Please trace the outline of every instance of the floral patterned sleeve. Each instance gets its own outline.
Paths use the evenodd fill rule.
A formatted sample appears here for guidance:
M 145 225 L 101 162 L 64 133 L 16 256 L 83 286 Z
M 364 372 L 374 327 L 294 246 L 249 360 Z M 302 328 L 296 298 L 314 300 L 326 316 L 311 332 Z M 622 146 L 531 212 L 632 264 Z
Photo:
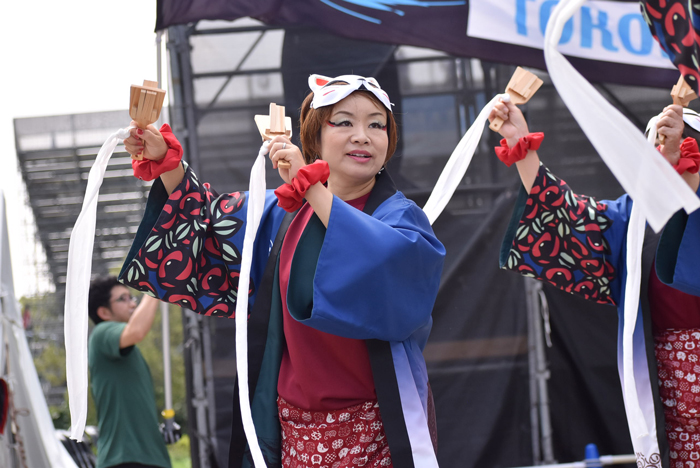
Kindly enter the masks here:
M 700 7 L 700 1 L 696 0 L 681 1 L 677 0 L 642 0 L 640 6 L 643 14 L 651 33 L 664 51 L 685 78 L 687 82 L 696 93 L 698 92 L 698 82 L 700 78 L 700 71 L 697 58 L 698 54 L 698 36 L 700 32 L 700 15 L 698 11 Z
M 180 305 L 201 314 L 229 317 L 234 315 L 247 208 L 247 193 L 241 192 L 219 195 L 206 183 L 202 184 L 188 167 L 180 185 L 168 196 L 159 178 L 154 182 L 143 219 L 119 277 L 124 284 L 152 295 L 162 300 Z M 284 211 L 276 207 L 276 198 L 270 190 L 266 198 L 265 208 L 254 249 L 250 289 L 251 305 L 268 257 L 271 243 L 279 227 Z
M 620 296 L 620 282 L 618 276 L 624 258 L 623 254 L 631 202 L 626 195 L 615 201 L 599 202 L 590 197 L 575 194 L 564 181 L 552 174 L 545 166 L 541 165 L 529 196 L 522 188 L 501 249 L 500 266 L 549 283 L 563 290 L 602 304 L 618 304 Z

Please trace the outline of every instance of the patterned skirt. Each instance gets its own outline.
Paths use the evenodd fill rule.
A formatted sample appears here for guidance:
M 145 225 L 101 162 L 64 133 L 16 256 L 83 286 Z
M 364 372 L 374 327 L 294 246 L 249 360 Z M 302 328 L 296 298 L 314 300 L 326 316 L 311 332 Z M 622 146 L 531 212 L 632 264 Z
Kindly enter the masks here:
M 278 410 L 282 431 L 282 463 L 284 468 L 352 468 L 359 467 L 370 468 L 393 467 L 377 401 L 372 401 L 340 410 L 326 412 L 308 411 L 294 407 L 282 398 L 278 396 Z
M 661 399 L 663 404 L 666 423 L 665 427 L 670 450 L 670 468 L 693 468 L 700 467 L 700 329 L 685 329 L 683 330 L 666 330 L 654 336 Z

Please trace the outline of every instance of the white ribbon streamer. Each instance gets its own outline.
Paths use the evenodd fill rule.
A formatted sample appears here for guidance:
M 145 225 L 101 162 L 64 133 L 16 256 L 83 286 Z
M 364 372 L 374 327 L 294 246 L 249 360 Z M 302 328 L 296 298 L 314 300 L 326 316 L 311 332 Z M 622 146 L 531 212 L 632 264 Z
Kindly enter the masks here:
M 248 207 L 246 225 L 243 245 L 235 314 L 236 336 L 236 361 L 241 414 L 243 427 L 253 459 L 255 468 L 265 468 L 266 466 L 258 441 L 251 411 L 248 381 L 248 359 L 247 336 L 248 304 L 248 295 L 253 249 L 257 231 L 264 211 L 266 186 L 265 171 L 265 161 L 268 150 L 269 141 L 265 141 L 262 145 L 251 171 L 248 199 Z
M 634 371 L 634 347 L 633 340 L 639 307 L 641 276 L 641 259 L 645 227 L 646 222 L 636 201 L 632 208 L 628 226 L 626 255 L 627 275 L 625 287 L 625 300 L 623 314 L 624 318 L 622 343 L 623 379 L 623 388 L 625 404 L 627 411 L 627 416 L 633 440 L 649 435 L 649 430 L 639 402 Z
M 559 94 L 601 157 L 625 190 L 639 207 L 652 228 L 658 233 L 675 212 L 682 208 L 689 213 L 700 207 L 700 200 L 666 160 L 646 140 L 638 129 L 616 109 L 589 83 L 581 76 L 557 49 L 565 23 L 578 11 L 585 0 L 561 0 L 553 10 L 546 29 L 544 47 L 545 59 L 550 77 Z
M 628 225 L 626 257 L 627 275 L 625 287 L 625 302 L 623 312 L 624 321 L 623 325 L 622 354 L 623 369 L 622 374 L 624 399 L 627 410 L 627 415 L 633 441 L 649 435 L 649 430 L 639 400 L 634 372 L 634 348 L 633 339 L 639 308 L 642 271 L 641 259 L 646 222 L 636 201 L 632 208 Z M 647 139 L 653 146 L 657 133 L 656 124 L 658 115 L 650 120 L 650 127 Z
M 71 421 L 70 437 L 78 441 L 82 441 L 87 416 L 88 402 L 88 365 L 87 352 L 88 318 L 88 301 L 96 220 L 96 212 L 99 192 L 109 160 L 119 142 L 129 137 L 129 128 L 121 129 L 110 135 L 99 151 L 89 174 L 86 192 L 81 211 L 71 234 L 69 246 L 64 314 L 64 331 L 66 354 L 66 373 Z
M 489 114 L 500 98 L 507 102 L 511 97 L 507 94 L 500 94 L 492 98 L 481 111 L 471 126 L 453 151 L 440 176 L 430 196 L 423 209 L 432 225 L 442 212 L 452 197 L 460 182 L 463 178 L 471 162 L 484 130 L 484 126 Z

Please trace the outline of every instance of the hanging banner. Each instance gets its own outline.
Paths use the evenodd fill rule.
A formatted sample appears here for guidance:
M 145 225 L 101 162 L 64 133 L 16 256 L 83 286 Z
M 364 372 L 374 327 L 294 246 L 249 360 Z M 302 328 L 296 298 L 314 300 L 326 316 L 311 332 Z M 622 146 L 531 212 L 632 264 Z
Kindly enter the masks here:
M 233 20 L 247 15 L 270 25 L 319 28 L 344 37 L 401 45 L 408 45 L 439 50 L 452 55 L 545 69 L 542 43 L 546 21 L 557 0 L 281 0 L 158 0 L 156 29 L 203 20 Z M 587 80 L 671 88 L 677 80 L 677 72 L 652 37 L 636 0 L 608 1 L 589 1 L 567 27 L 562 38 L 562 52 L 570 57 L 570 61 Z
M 653 37 L 641 13 L 638 3 L 611 1 L 589 1 L 565 24 L 558 50 L 565 55 L 595 60 L 649 67 L 673 69 L 674 65 Z M 476 1 L 471 4 L 467 31 L 467 35 L 472 37 L 542 49 L 546 27 L 553 9 L 558 2 L 554 0 L 516 0 L 514 1 Z

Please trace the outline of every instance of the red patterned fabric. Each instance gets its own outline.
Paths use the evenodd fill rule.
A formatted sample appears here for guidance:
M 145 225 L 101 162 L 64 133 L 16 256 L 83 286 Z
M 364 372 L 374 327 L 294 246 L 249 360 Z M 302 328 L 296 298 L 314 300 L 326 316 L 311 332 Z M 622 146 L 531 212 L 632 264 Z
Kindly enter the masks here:
M 658 364 L 659 387 L 666 421 L 666 432 L 670 450 L 670 468 L 687 468 L 695 465 L 686 463 L 700 461 L 700 328 L 677 330 L 666 330 L 655 335 L 655 351 Z
M 700 150 L 697 142 L 694 138 L 688 137 L 681 143 L 681 156 L 678 162 L 674 167 L 679 174 L 683 174 L 687 171 L 693 174 L 698 173 L 700 166 Z
M 353 468 L 357 467 L 370 468 L 393 467 L 389 450 L 377 401 L 369 401 L 362 404 L 339 410 L 327 412 L 306 411 L 293 406 L 280 397 L 278 401 L 278 410 L 282 431 L 282 466 L 286 468 L 304 468 L 317 466 L 324 468 Z
M 531 133 L 526 136 L 519 139 L 517 144 L 512 148 L 509 147 L 505 138 L 500 141 L 501 146 L 495 148 L 496 156 L 505 164 L 509 167 L 513 164 L 525 158 L 529 150 L 535 150 L 539 149 L 545 133 L 540 132 L 536 133 Z
M 700 78 L 700 73 L 698 69 L 698 62 L 700 42 L 700 16 L 696 12 L 700 4 L 700 0 L 640 0 L 644 17 L 652 34 L 684 77 L 686 81 L 697 94 L 699 92 L 698 85 Z
M 164 173 L 175 169 L 180 163 L 183 153 L 183 149 L 177 138 L 173 135 L 171 127 L 167 124 L 163 124 L 159 130 L 168 147 L 165 157 L 157 161 L 146 159 L 140 160 L 132 160 L 132 168 L 134 172 L 134 176 L 142 180 L 150 181 L 155 179 Z
M 565 182 L 551 173 L 545 166 L 541 165 L 532 187 L 521 218 L 516 229 L 506 235 L 513 240 L 507 258 L 502 254 L 500 261 L 501 267 L 518 272 L 522 275 L 542 280 L 562 290 L 602 304 L 615 305 L 610 285 L 616 280 L 617 273 L 611 262 L 615 260 L 605 236 L 614 236 L 614 230 L 610 229 L 616 212 L 609 213 L 608 205 L 586 196 L 575 194 Z
M 318 160 L 313 163 L 305 166 L 299 169 L 291 184 L 284 184 L 274 191 L 278 199 L 278 205 L 288 212 L 293 212 L 297 210 L 302 206 L 304 197 L 307 190 L 318 182 L 325 183 L 330 175 L 329 167 L 327 162 L 322 160 Z

